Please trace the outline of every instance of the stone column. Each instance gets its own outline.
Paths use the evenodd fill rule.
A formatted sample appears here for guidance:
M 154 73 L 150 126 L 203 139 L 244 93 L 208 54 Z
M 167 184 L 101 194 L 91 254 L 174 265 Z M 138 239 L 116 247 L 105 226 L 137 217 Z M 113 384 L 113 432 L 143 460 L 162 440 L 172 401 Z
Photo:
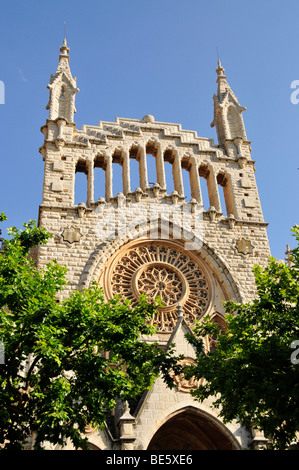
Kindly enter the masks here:
M 112 157 L 110 154 L 107 158 L 106 164 L 105 181 L 105 193 L 106 201 L 109 202 L 109 201 L 113 196 L 112 177 L 113 177 L 112 166 Z
M 131 191 L 130 184 L 130 164 L 129 151 L 126 149 L 124 152 L 123 165 L 122 163 L 123 167 L 122 173 L 123 175 L 123 191 L 124 195 L 126 195 Z
M 255 429 L 253 429 L 251 430 L 252 436 L 252 443 L 255 450 L 263 450 L 267 449 L 267 445 L 269 442 L 270 441 L 266 438 L 265 437 L 263 432 Z
M 160 185 L 161 189 L 166 189 L 166 185 L 165 170 L 164 163 L 163 152 L 160 145 L 159 144 L 159 149 L 156 158 L 157 180 L 157 183 Z
M 90 205 L 94 200 L 94 159 L 92 159 L 88 161 L 88 166 L 87 185 L 87 205 Z
M 66 124 L 66 122 L 64 119 L 60 119 L 57 121 L 58 131 L 55 144 L 57 149 L 60 150 L 61 150 L 65 143 L 65 140 L 63 134 L 63 130 Z
M 190 172 L 190 182 L 192 199 L 193 197 L 199 204 L 203 204 L 203 202 L 200 184 L 199 173 L 198 164 L 195 159 L 196 158 L 192 158 L 192 162 Z
M 135 437 L 133 431 L 133 424 L 135 421 L 135 419 L 130 413 L 128 402 L 125 402 L 124 411 L 120 418 L 118 423 L 119 429 L 120 438 L 121 446 L 121 450 L 134 450 L 134 445 Z
M 145 191 L 148 187 L 148 181 L 147 168 L 146 155 L 146 151 L 145 146 L 142 146 L 141 149 L 140 159 L 139 163 L 140 181 L 140 185 L 142 190 Z
M 209 167 L 209 175 L 207 180 L 209 197 L 210 201 L 210 206 L 213 206 L 219 212 L 221 211 L 221 207 L 219 195 L 218 190 L 218 186 L 216 176 L 214 172 L 212 167 Z
M 184 194 L 183 179 L 182 174 L 181 163 L 181 159 L 177 152 L 175 152 L 175 158 L 173 164 L 173 169 L 174 187 L 177 192 L 181 196 L 185 195 Z

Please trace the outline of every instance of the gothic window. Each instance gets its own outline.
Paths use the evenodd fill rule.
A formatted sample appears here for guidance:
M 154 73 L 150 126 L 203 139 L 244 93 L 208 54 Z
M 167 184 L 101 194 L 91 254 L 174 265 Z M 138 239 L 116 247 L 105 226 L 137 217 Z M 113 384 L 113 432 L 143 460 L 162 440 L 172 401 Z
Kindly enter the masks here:
M 213 318 L 213 322 L 215 322 L 220 331 L 220 332 L 225 331 L 226 327 L 226 324 L 222 316 L 217 313 L 216 313 Z M 213 337 L 215 336 L 210 335 L 207 339 L 208 345 L 208 351 L 212 351 L 216 349 L 217 347 L 217 338 Z
M 242 137 L 242 131 L 241 126 L 240 117 L 236 109 L 232 106 L 230 106 L 228 110 L 227 117 L 228 126 L 229 130 L 230 138 L 233 139 L 237 137 Z
M 62 117 L 66 118 L 66 99 L 65 92 L 66 94 L 65 88 L 66 87 L 62 86 L 58 102 L 58 117 Z

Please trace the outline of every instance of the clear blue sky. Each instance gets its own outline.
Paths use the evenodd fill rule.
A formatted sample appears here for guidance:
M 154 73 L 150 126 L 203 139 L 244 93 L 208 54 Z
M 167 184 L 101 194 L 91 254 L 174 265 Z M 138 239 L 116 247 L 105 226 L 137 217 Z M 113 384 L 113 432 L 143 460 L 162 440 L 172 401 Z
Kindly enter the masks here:
M 286 244 L 294 245 L 294 240 L 290 233 L 291 226 L 298 223 L 299 139 L 299 106 L 291 103 L 291 82 L 299 79 L 299 1 L 255 0 L 247 1 L 225 0 L 116 0 L 107 2 L 100 0 L 21 1 L 9 0 L 0 4 L 0 79 L 5 85 L 5 104 L 0 104 L 0 153 L 1 157 L 0 190 L 0 210 L 5 211 L 9 219 L 4 228 L 11 225 L 21 226 L 23 222 L 37 217 L 42 195 L 43 171 L 42 157 L 38 150 L 44 140 L 40 128 L 47 120 L 48 84 L 51 73 L 55 73 L 58 63 L 59 48 L 63 40 L 65 21 L 68 44 L 70 48 L 70 67 L 80 89 L 76 97 L 76 122 L 79 130 L 83 124 L 96 125 L 99 120 L 114 121 L 116 116 L 141 119 L 145 114 L 153 114 L 156 120 L 181 123 L 184 129 L 196 130 L 199 136 L 213 138 L 217 141 L 215 130 L 210 127 L 213 117 L 213 95 L 216 89 L 217 46 L 229 83 L 242 105 L 248 108 L 243 115 L 248 138 L 252 143 L 252 157 L 256 162 L 256 176 L 265 219 L 269 224 L 268 233 L 272 255 L 280 259 L 284 258 Z

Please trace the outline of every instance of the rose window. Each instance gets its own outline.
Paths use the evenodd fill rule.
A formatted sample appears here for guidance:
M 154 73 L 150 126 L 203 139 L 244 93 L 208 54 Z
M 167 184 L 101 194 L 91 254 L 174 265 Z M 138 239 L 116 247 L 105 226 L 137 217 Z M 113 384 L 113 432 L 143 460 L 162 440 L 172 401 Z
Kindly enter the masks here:
M 138 291 L 141 293 L 145 293 L 153 299 L 159 297 L 165 306 L 169 306 L 177 303 L 181 297 L 183 289 L 183 281 L 176 272 L 175 272 L 166 265 L 154 265 L 150 264 L 144 269 L 138 278 L 137 285 Z
M 106 280 L 105 284 L 108 297 L 118 295 L 125 299 L 129 299 L 134 306 L 141 294 L 147 295 L 149 299 L 153 301 L 158 298 L 162 301 L 162 307 L 159 306 L 159 312 L 153 320 L 159 332 L 171 332 L 177 321 L 177 315 L 176 311 L 179 304 L 183 307 L 185 320 L 192 328 L 197 320 L 207 311 L 211 295 L 210 288 L 205 272 L 194 255 L 171 242 L 146 242 L 134 245 L 126 251 L 120 250 L 106 271 Z

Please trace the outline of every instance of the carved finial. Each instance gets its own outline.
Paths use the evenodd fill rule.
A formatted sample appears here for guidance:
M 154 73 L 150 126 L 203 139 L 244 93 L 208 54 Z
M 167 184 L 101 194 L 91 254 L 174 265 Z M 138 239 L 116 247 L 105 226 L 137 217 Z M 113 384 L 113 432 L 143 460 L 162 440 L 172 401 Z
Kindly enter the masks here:
M 61 55 L 60 53 L 59 60 L 61 60 L 63 58 L 67 58 L 67 60 L 69 60 L 69 56 L 68 54 L 70 50 L 70 49 L 67 45 L 67 41 L 65 35 L 65 31 L 64 33 L 64 37 L 63 44 L 60 48 Z
M 220 59 L 218 59 L 218 68 L 216 70 L 217 75 L 219 76 L 223 76 L 225 72 L 225 70 L 221 64 Z
M 130 413 L 130 409 L 128 401 L 125 401 L 124 404 L 122 415 L 120 417 L 120 421 L 126 421 L 124 420 L 130 421 L 134 421 L 135 419 Z

